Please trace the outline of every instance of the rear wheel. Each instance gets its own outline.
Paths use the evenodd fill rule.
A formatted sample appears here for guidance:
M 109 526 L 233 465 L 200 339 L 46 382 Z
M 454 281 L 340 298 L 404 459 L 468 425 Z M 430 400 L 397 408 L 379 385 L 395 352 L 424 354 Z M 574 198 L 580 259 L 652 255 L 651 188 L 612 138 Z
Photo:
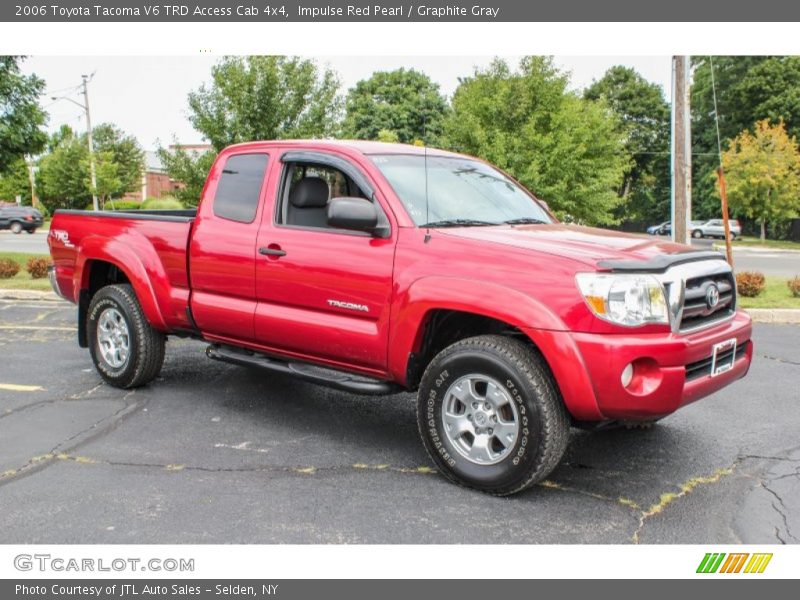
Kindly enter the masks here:
M 88 310 L 87 331 L 92 359 L 99 373 L 110 385 L 121 388 L 135 388 L 146 384 L 158 375 L 163 364 L 165 348 L 165 335 L 153 328 L 146 319 L 134 292 L 129 284 L 104 286 L 93 297 Z
M 35 228 L 31 228 L 26 230 L 26 233 L 30 234 L 34 234 L 36 230 Z
M 20 234 L 22 230 L 22 224 L 19 222 L 14 221 L 16 222 L 11 223 L 10 228 L 11 232 L 15 234 Z
M 566 448 L 569 435 L 569 419 L 549 370 L 540 354 L 518 340 L 496 335 L 486 335 L 463 340 L 448 347 L 435 357 L 426 370 L 420 385 L 417 409 L 418 426 L 425 448 L 445 477 L 459 484 L 496 495 L 509 495 L 523 490 L 545 478 L 559 462 Z

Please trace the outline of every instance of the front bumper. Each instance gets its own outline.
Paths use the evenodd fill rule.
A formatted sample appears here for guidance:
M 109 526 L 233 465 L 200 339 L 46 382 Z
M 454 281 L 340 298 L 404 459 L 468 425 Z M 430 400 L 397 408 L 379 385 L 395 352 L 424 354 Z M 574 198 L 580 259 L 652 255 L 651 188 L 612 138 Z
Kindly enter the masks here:
M 745 313 L 737 312 L 729 321 L 689 334 L 615 334 L 567 333 L 558 341 L 563 359 L 572 355 L 568 365 L 551 366 L 561 387 L 566 405 L 575 418 L 581 420 L 626 419 L 651 419 L 669 414 L 681 407 L 718 391 L 748 373 L 753 351 L 751 318 Z M 731 369 L 716 376 L 711 375 L 710 359 L 714 345 L 735 338 L 737 350 Z M 634 363 L 633 381 L 626 387 L 622 385 L 621 376 L 623 371 L 629 363 Z

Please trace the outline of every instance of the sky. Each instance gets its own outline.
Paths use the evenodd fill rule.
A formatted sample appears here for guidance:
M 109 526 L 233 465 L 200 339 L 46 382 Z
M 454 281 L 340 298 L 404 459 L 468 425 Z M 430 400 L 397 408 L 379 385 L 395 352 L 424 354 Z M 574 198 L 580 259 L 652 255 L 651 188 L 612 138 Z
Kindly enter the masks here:
M 136 137 L 145 150 L 153 150 L 160 144 L 167 145 L 176 139 L 184 144 L 203 143 L 202 135 L 193 129 L 187 117 L 187 94 L 209 80 L 211 68 L 220 56 L 191 56 L 153 57 L 149 56 L 119 57 L 30 56 L 22 64 L 23 72 L 36 74 L 46 81 L 47 91 L 40 101 L 50 115 L 49 128 L 54 131 L 64 123 L 82 131 L 86 126 L 82 109 L 68 100 L 52 98 L 65 96 L 81 103 L 83 99 L 78 88 L 82 74 L 94 74 L 89 87 L 92 124 L 110 122 Z M 426 73 L 449 98 L 458 85 L 458 78 L 472 73 L 475 67 L 484 67 L 494 58 L 489 56 L 439 56 L 423 57 L 360 56 L 356 57 L 308 57 L 339 72 L 343 92 L 375 71 L 407 67 Z M 608 68 L 619 64 L 632 67 L 647 79 L 661 86 L 668 100 L 671 72 L 670 56 L 555 56 L 555 64 L 571 75 L 571 88 L 581 90 L 601 77 Z M 520 57 L 504 57 L 515 64 Z

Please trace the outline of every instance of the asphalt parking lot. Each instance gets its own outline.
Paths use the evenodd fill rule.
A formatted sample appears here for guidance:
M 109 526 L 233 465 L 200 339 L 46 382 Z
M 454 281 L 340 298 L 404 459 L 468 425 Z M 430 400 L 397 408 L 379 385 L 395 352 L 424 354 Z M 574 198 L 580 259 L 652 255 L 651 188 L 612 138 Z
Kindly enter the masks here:
M 688 407 L 648 431 L 617 429 L 590 433 L 574 430 L 566 459 L 543 484 L 513 498 L 495 498 L 450 485 L 435 473 L 417 437 L 412 396 L 362 397 L 208 360 L 199 341 L 170 340 L 162 376 L 147 388 L 126 392 L 103 385 L 86 352 L 75 345 L 74 306 L 61 302 L 0 300 L 0 528 L 3 543 L 756 543 L 799 543 L 800 527 L 800 326 L 756 325 L 756 359 L 748 377 L 712 397 Z

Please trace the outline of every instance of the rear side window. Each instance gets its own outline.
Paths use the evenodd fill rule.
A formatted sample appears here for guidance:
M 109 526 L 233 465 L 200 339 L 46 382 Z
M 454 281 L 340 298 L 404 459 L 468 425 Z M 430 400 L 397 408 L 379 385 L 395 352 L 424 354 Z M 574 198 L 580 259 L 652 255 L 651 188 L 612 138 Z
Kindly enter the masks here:
M 243 223 L 250 223 L 254 221 L 257 210 L 268 159 L 268 154 L 242 154 L 229 157 L 226 162 L 215 193 L 213 208 L 215 216 Z

